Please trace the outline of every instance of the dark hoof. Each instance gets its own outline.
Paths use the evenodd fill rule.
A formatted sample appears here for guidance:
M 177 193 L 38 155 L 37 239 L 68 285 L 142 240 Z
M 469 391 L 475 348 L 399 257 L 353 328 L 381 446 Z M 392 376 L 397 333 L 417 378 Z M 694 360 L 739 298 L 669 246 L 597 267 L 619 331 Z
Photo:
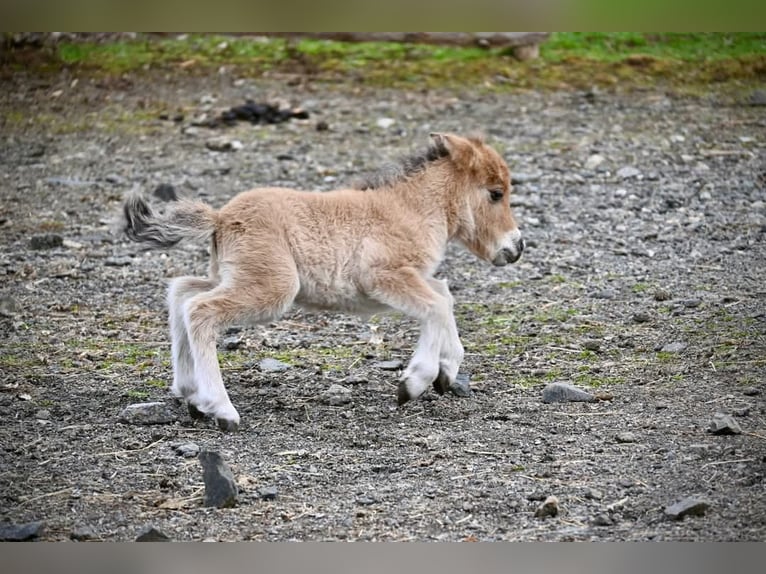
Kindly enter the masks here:
M 398 387 L 397 398 L 398 406 L 401 406 L 408 402 L 411 398 L 404 382 L 401 382 Z
M 224 419 L 220 418 L 216 418 L 217 425 L 221 431 L 226 432 L 235 432 L 238 430 L 239 424 L 232 420 Z
M 436 379 L 433 382 L 433 387 L 436 392 L 440 395 L 445 394 L 450 388 L 450 383 L 448 378 L 446 374 L 440 369 Z
M 188 402 L 187 406 L 190 417 L 194 420 L 200 420 L 206 418 L 206 414 L 201 411 L 194 405 Z

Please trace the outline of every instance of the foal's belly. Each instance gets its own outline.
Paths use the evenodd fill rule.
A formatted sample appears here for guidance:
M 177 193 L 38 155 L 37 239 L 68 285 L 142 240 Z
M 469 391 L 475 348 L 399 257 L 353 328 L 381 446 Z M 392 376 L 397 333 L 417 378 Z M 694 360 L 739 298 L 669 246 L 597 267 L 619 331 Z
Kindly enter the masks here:
M 324 284 L 312 284 L 310 285 L 302 285 L 295 300 L 295 304 L 305 309 L 313 311 L 324 311 L 333 310 L 352 314 L 365 315 L 370 315 L 390 310 L 389 307 L 369 297 L 362 293 L 352 285 Z

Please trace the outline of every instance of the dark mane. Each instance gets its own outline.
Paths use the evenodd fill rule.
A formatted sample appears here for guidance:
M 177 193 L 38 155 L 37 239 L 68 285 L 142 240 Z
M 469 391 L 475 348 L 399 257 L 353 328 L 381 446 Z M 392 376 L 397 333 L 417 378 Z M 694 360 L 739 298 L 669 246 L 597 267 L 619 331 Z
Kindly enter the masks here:
M 359 178 L 352 182 L 351 188 L 361 190 L 373 190 L 391 186 L 410 177 L 423 170 L 429 163 L 448 156 L 450 151 L 441 143 L 432 143 L 426 152 L 403 158 L 398 164 L 389 164 L 377 171 Z

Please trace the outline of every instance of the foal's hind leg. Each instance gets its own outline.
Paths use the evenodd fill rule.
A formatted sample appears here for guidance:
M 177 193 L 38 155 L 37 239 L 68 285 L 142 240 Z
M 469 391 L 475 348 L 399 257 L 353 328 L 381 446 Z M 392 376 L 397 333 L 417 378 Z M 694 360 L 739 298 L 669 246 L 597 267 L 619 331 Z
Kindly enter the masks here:
M 464 349 L 459 337 L 453 311 L 454 299 L 451 294 L 446 280 L 429 279 L 428 284 L 448 301 L 449 316 L 445 325 L 446 329 L 443 335 L 439 355 L 439 372 L 433 383 L 434 388 L 438 394 L 444 394 L 455 381 L 464 356 Z
M 216 345 L 217 332 L 222 327 L 243 318 L 249 322 L 261 322 L 273 319 L 282 314 L 293 301 L 298 291 L 298 280 L 295 272 L 281 273 L 273 270 L 263 285 L 256 284 L 258 277 L 248 277 L 239 284 L 220 284 L 210 291 L 198 294 L 188 300 L 184 310 L 184 318 L 189 340 L 190 351 L 194 361 L 194 378 L 197 384 L 196 391 L 187 397 L 190 407 L 215 418 L 219 427 L 226 431 L 236 430 L 239 424 L 240 416 L 231 402 L 223 382 L 217 356 Z
M 191 351 L 184 315 L 185 301 L 198 294 L 213 289 L 217 283 L 215 279 L 189 276 L 184 276 L 172 280 L 169 287 L 168 295 L 169 320 L 171 336 L 171 349 L 173 364 L 173 382 L 171 391 L 174 396 L 186 398 L 195 393 L 197 388 L 197 383 L 194 377 L 194 361 Z M 200 414 L 190 408 L 190 412 L 194 417 Z

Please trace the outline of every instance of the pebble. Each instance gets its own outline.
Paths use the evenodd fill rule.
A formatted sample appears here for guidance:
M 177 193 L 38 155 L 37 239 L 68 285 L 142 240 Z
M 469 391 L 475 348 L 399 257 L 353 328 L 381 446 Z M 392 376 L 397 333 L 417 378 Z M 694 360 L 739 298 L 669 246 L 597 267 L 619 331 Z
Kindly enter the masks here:
M 607 288 L 592 294 L 592 297 L 596 299 L 613 299 L 617 296 L 617 292 L 615 289 Z
M 330 128 L 329 124 L 325 121 L 324 120 L 320 120 L 320 121 L 316 123 L 315 129 L 320 132 L 324 131 L 328 131 Z
M 766 106 L 766 90 L 757 89 L 753 91 L 750 95 L 748 99 L 748 103 L 752 106 Z
M 672 299 L 672 294 L 667 289 L 658 288 L 653 292 L 653 296 L 654 300 L 659 302 L 666 301 Z
M 592 488 L 588 488 L 585 492 L 584 495 L 586 498 L 596 500 L 600 500 L 603 498 L 603 494 L 600 490 Z
M 742 430 L 738 422 L 730 415 L 722 413 L 715 413 L 709 425 L 708 432 L 717 435 L 728 435 L 741 434 Z
M 583 348 L 590 351 L 594 352 L 598 352 L 601 347 L 600 341 L 593 339 L 588 339 L 583 344 Z
M 140 425 L 167 424 L 175 421 L 176 417 L 167 404 L 163 402 L 150 402 L 148 403 L 138 403 L 129 405 L 122 410 L 119 416 L 120 421 L 129 424 Z
M 75 527 L 70 534 L 70 539 L 78 541 L 83 541 L 92 540 L 98 538 L 98 536 L 95 531 L 91 526 L 87 525 L 81 525 Z
M 19 311 L 19 306 L 18 302 L 14 298 L 9 295 L 0 296 L 0 316 L 11 317 L 15 315 Z
M 587 158 L 584 164 L 584 169 L 592 171 L 599 167 L 605 160 L 604 156 L 597 154 L 593 154 Z
M 685 350 L 688 346 L 688 344 L 683 342 L 674 342 L 663 345 L 660 347 L 659 351 L 667 353 L 680 353 Z
M 695 308 L 700 306 L 701 304 L 701 300 L 699 299 L 687 299 L 682 301 L 682 303 L 685 307 L 690 308 Z
M 18 542 L 31 540 L 40 536 L 44 528 L 44 522 L 34 522 L 30 523 L 22 524 L 4 523 L 0 524 L 0 541 Z
M 541 173 L 513 173 L 511 179 L 511 183 L 514 185 L 521 185 L 539 180 L 541 177 Z
M 175 188 L 172 184 L 162 183 L 156 187 L 153 191 L 153 195 L 159 199 L 163 201 L 169 202 L 178 200 L 178 196 Z
M 555 382 L 547 385 L 542 392 L 542 399 L 544 403 L 573 402 L 591 402 L 595 400 L 595 396 L 568 383 Z
M 175 453 L 184 457 L 185 458 L 192 458 L 197 456 L 200 451 L 200 447 L 195 443 L 183 443 L 181 444 L 177 444 L 172 447 Z
M 608 514 L 604 513 L 600 513 L 595 516 L 591 522 L 592 526 L 610 526 L 614 524 L 613 520 Z
M 243 148 L 245 146 L 239 140 L 224 138 L 215 138 L 208 140 L 205 144 L 206 148 L 212 151 L 221 152 L 234 152 Z
M 626 179 L 636 177 L 642 173 L 637 168 L 630 166 L 626 166 L 619 169 L 616 173 L 617 176 L 622 179 Z
M 233 474 L 219 453 L 211 451 L 202 451 L 199 455 L 199 459 L 203 467 L 203 476 L 205 487 L 204 505 L 208 507 L 226 508 L 233 507 L 236 503 L 238 492 L 237 486 Z
M 458 373 L 454 382 L 450 385 L 449 389 L 452 394 L 456 396 L 465 398 L 472 396 L 472 390 L 470 386 L 470 375 L 461 373 Z
M 38 410 L 35 414 L 35 418 L 39 420 L 48 420 L 51 418 L 51 414 L 49 410 L 45 409 L 40 409 L 42 410 Z
M 117 185 L 122 184 L 126 181 L 125 180 L 124 178 L 116 174 L 111 174 L 105 175 L 105 181 L 109 183 Z
M 104 261 L 104 265 L 114 267 L 122 267 L 131 265 L 133 262 L 132 258 L 125 256 L 119 257 L 109 256 Z
M 223 345 L 224 349 L 229 350 L 236 350 L 240 348 L 243 344 L 242 338 L 235 336 L 231 337 L 226 337 L 223 341 Z
M 324 403 L 333 406 L 340 406 L 351 402 L 352 398 L 352 391 L 348 388 L 338 384 L 332 384 L 329 388 L 322 393 L 321 397 Z
M 376 121 L 376 125 L 381 128 L 383 129 L 387 129 L 394 125 L 396 123 L 394 119 L 385 117 L 381 117 L 383 118 L 378 118 Z
M 632 318 L 633 322 L 638 323 L 645 323 L 650 322 L 651 318 L 650 314 L 646 312 L 641 311 L 633 314 Z
M 557 497 L 553 495 L 546 497 L 543 503 L 538 506 L 535 512 L 535 517 L 540 518 L 554 517 L 558 515 L 559 511 L 559 502 Z
M 33 235 L 30 240 L 29 245 L 32 250 L 42 250 L 51 249 L 63 246 L 63 238 L 61 235 L 52 233 Z
M 272 373 L 277 372 L 282 372 L 287 370 L 292 366 L 290 365 L 275 359 L 271 358 L 265 358 L 259 362 L 259 369 L 263 372 L 268 372 Z
M 158 529 L 153 526 L 146 526 L 141 532 L 135 539 L 136 542 L 168 542 L 172 540 L 166 535 Z
M 747 387 L 742 390 L 742 393 L 746 396 L 755 396 L 761 394 L 761 390 L 759 388 L 755 387 Z
M 687 516 L 703 516 L 710 506 L 709 501 L 699 496 L 694 495 L 677 502 L 672 505 L 665 508 L 665 515 L 674 520 L 680 520 Z
M 629 431 L 625 431 L 617 434 L 615 438 L 618 443 L 633 443 L 637 442 L 637 438 L 635 434 Z
M 397 359 L 397 360 L 380 361 L 373 364 L 373 367 L 383 370 L 390 371 L 395 371 L 401 369 L 403 365 L 402 361 Z
M 262 500 L 275 500 L 278 494 L 278 490 L 277 486 L 267 486 L 258 489 L 258 494 Z

